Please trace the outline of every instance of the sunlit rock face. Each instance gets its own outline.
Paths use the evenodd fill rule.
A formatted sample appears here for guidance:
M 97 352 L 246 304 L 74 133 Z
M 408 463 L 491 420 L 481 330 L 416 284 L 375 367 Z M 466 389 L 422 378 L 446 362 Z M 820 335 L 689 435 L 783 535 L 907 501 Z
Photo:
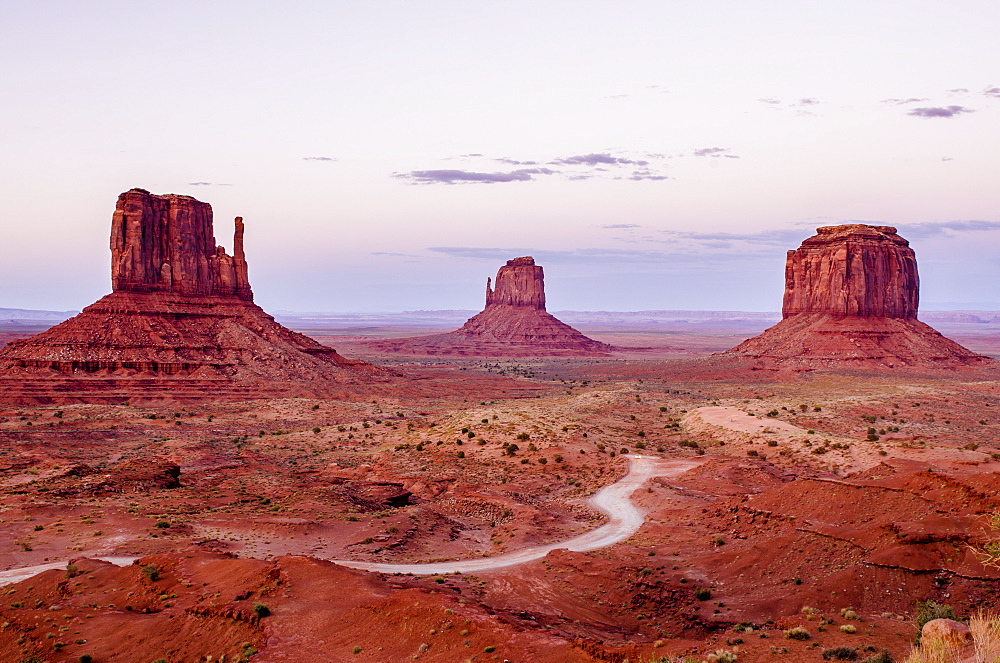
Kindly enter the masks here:
M 907 241 L 898 235 L 893 227 L 853 224 L 817 228 L 817 235 L 804 240 L 797 250 L 789 251 L 787 255 L 783 318 L 805 313 L 819 313 L 845 317 L 849 316 L 915 319 L 917 315 L 919 286 L 915 256 Z

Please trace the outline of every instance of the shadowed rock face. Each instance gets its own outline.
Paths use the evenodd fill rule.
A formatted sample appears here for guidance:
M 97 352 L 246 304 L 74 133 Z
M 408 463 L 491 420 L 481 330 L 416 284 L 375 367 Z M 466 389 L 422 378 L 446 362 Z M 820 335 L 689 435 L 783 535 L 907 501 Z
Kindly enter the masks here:
M 252 299 L 243 247 L 244 221 L 238 216 L 235 221 L 234 256 L 227 255 L 222 247 L 216 245 L 213 229 L 212 206 L 188 196 L 176 195 L 154 195 L 142 189 L 133 189 L 120 195 L 113 215 L 111 238 L 113 292 L 171 292 L 190 295 L 231 295 L 248 301 Z
M 234 257 L 215 244 L 211 206 L 185 195 L 153 195 L 139 188 L 120 195 L 112 221 L 111 243 L 113 292 L 85 309 L 80 314 L 32 338 L 13 342 L 0 350 L 0 402 L 87 402 L 227 400 L 277 395 L 312 395 L 341 394 L 340 385 L 386 378 L 388 374 L 365 363 L 346 359 L 333 349 L 281 325 L 253 303 L 244 253 L 242 218 L 236 220 Z
M 613 350 L 611 346 L 589 338 L 545 311 L 544 275 L 542 267 L 536 265 L 532 257 L 520 257 L 509 261 L 499 269 L 493 289 L 491 279 L 487 279 L 486 305 L 483 311 L 470 319 L 459 329 L 450 333 L 370 343 L 372 347 L 382 351 L 421 354 L 511 356 L 576 356 L 603 355 Z
M 852 224 L 818 228 L 816 235 L 805 240 L 798 250 L 788 251 L 782 321 L 759 335 L 744 342 L 719 356 L 749 358 L 754 369 L 879 368 L 912 367 L 941 368 L 993 364 L 993 360 L 976 354 L 950 340 L 917 319 L 919 283 L 914 252 L 892 227 Z
M 853 224 L 817 228 L 817 235 L 803 241 L 799 249 L 787 252 L 786 279 L 783 307 L 783 318 L 805 313 L 820 313 L 844 317 L 849 316 L 915 319 L 917 315 L 919 283 L 915 256 L 907 241 L 898 235 L 893 227 Z

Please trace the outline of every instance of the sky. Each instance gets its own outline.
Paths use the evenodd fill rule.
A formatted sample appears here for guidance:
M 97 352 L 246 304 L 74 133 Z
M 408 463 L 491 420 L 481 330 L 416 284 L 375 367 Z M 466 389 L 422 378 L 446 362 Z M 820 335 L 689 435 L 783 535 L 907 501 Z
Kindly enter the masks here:
M 116 197 L 129 188 L 190 195 L 213 205 L 217 241 L 232 248 L 232 217 L 244 216 L 250 276 L 257 302 L 270 311 L 386 311 L 482 308 L 485 279 L 509 258 L 531 254 L 545 269 L 549 310 L 780 310 L 785 255 L 819 226 L 858 222 L 896 226 L 917 253 L 924 309 L 1000 309 L 1000 4 L 992 0 L 672 0 L 568 1 L 384 0 L 212 1 L 0 0 L 0 307 L 76 311 L 110 291 L 108 235 Z

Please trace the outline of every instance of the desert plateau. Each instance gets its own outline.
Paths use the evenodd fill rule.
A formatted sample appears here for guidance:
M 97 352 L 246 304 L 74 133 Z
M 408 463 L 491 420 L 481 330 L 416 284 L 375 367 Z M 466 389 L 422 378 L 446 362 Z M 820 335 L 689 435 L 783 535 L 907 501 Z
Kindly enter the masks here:
M 0 355 L 0 661 L 581 661 L 905 661 L 925 620 L 995 612 L 1000 601 L 1000 371 L 991 355 L 1000 331 L 972 315 L 952 317 L 958 328 L 975 318 L 980 334 L 955 334 L 983 352 L 970 351 L 917 319 L 918 283 L 914 253 L 892 227 L 857 224 L 823 228 L 787 257 L 783 320 L 763 331 L 760 316 L 702 315 L 700 322 L 649 322 L 656 314 L 591 315 L 586 336 L 547 313 L 541 268 L 526 256 L 508 261 L 487 291 L 486 309 L 457 331 L 411 336 L 391 319 L 365 328 L 315 319 L 293 332 L 253 304 L 238 218 L 234 257 L 215 247 L 211 207 L 192 198 L 133 189 L 120 196 L 112 222 L 112 295 L 38 334 L 9 332 Z M 970 655 L 986 650 L 956 640 Z

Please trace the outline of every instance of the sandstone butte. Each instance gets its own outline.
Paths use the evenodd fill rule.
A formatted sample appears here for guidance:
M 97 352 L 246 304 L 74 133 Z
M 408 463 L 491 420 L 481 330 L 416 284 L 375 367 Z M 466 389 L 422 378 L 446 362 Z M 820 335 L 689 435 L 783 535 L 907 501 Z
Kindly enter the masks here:
M 535 263 L 533 257 L 520 257 L 509 261 L 497 272 L 494 289 L 492 280 L 487 277 L 486 292 L 486 305 L 483 311 L 469 319 L 461 328 L 450 333 L 373 342 L 368 345 L 380 351 L 417 354 L 446 355 L 473 355 L 503 357 L 530 356 L 599 356 L 608 354 L 614 347 L 587 337 L 572 327 L 559 320 L 545 310 L 544 276 L 543 268 Z
M 787 251 L 782 319 L 779 323 L 717 357 L 749 359 L 753 369 L 811 370 L 818 368 L 850 368 L 873 369 L 908 367 L 933 368 L 994 365 L 994 361 L 965 349 L 917 319 L 919 284 L 915 255 L 908 242 L 897 234 L 894 227 L 850 224 L 817 228 L 817 234 L 803 241 L 797 250 Z
M 215 243 L 211 205 L 183 195 L 154 195 L 140 188 L 120 194 L 112 220 L 111 239 L 112 293 L 84 309 L 79 315 L 29 339 L 12 342 L 0 351 L 0 401 L 45 403 L 212 399 L 339 393 L 335 385 L 378 379 L 386 374 L 363 362 L 348 360 L 315 340 L 284 327 L 253 302 L 243 245 L 244 223 L 236 217 L 233 256 Z

